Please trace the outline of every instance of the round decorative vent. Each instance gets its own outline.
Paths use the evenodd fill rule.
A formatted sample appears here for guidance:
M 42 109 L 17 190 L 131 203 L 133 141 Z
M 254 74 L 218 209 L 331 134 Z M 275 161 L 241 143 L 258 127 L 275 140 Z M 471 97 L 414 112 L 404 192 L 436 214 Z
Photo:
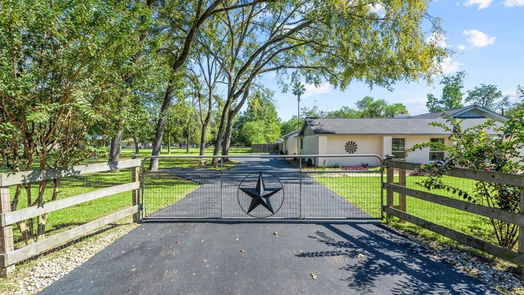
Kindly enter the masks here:
M 356 142 L 352 141 L 348 141 L 345 145 L 345 150 L 350 154 L 352 154 L 356 152 L 358 148 L 358 146 Z

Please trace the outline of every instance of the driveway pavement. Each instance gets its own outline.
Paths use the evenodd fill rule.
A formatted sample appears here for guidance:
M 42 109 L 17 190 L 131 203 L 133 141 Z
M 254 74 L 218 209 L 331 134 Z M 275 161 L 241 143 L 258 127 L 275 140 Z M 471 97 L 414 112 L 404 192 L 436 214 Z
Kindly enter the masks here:
M 262 172 L 268 187 L 284 187 L 281 192 L 269 198 L 277 204 L 285 193 L 285 197 L 280 210 L 271 218 L 372 218 L 360 209 L 304 173 L 300 174 L 299 170 L 283 159 L 234 159 L 241 162 L 232 168 L 222 172 L 217 170 L 188 168 L 163 170 L 162 172 L 168 172 L 174 176 L 187 179 L 202 184 L 199 188 L 185 197 L 174 205 L 155 213 L 152 217 L 167 218 L 243 218 L 248 217 L 239 205 L 238 188 L 241 181 L 245 185 L 254 187 L 258 176 L 257 172 Z M 378 193 L 371 198 L 367 202 L 379 208 L 380 204 L 380 180 L 377 176 L 375 185 Z M 169 198 L 169 196 L 157 195 L 158 198 Z M 241 194 L 240 199 L 245 198 L 250 198 Z M 149 198 L 153 203 L 155 195 Z M 259 211 L 266 210 L 260 207 Z
M 52 295 L 67 294 L 302 294 L 498 294 L 475 279 L 453 269 L 449 264 L 434 259 L 424 247 L 390 230 L 374 220 L 320 221 L 236 220 L 223 219 L 216 222 L 152 221 L 146 222 L 40 293 Z M 283 161 L 268 164 L 258 161 L 244 162 L 234 169 L 245 172 L 281 168 L 281 173 L 297 173 Z M 335 195 L 328 195 L 329 191 L 318 191 L 335 200 L 349 204 Z M 181 201 L 195 202 L 202 194 L 195 194 Z M 202 181 L 202 190 L 211 189 L 212 182 Z M 181 208 L 169 208 L 169 214 L 184 212 Z M 289 179 L 286 185 L 292 186 L 295 180 Z M 323 190 L 319 184 L 311 183 L 319 189 Z M 297 212 L 290 207 L 288 213 Z M 314 198 L 315 194 L 311 193 L 309 197 Z M 203 202 L 197 202 L 187 208 Z

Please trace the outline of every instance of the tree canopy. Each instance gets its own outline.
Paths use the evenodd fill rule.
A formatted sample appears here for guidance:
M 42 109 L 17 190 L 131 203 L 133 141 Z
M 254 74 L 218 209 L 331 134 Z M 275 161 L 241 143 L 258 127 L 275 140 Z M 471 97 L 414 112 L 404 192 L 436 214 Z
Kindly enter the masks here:
M 462 107 L 463 106 L 462 102 L 464 94 L 462 90 L 464 87 L 463 83 L 466 76 L 466 72 L 458 72 L 453 75 L 444 76 L 440 82 L 443 87 L 442 91 L 441 98 L 437 98 L 432 94 L 427 94 L 427 101 L 426 105 L 427 109 L 431 112 L 437 112 L 446 111 Z

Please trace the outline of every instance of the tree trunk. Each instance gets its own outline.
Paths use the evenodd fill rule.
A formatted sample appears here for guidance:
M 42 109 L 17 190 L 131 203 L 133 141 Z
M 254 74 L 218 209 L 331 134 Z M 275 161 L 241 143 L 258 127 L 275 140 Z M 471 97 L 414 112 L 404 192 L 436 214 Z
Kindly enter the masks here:
M 207 130 L 207 126 L 202 126 L 201 136 L 200 137 L 199 154 L 201 156 L 205 155 L 205 143 L 207 138 L 206 134 Z
M 227 155 L 229 154 L 229 150 L 232 137 L 232 126 L 234 118 L 236 117 L 240 110 L 247 100 L 249 96 L 249 87 L 243 92 L 243 96 L 242 98 L 236 107 L 228 112 L 228 120 L 226 125 L 226 129 L 224 133 L 225 134 L 225 138 L 222 144 L 222 155 Z
M 133 135 L 133 139 L 135 150 L 135 155 L 139 155 L 140 153 L 139 143 L 138 139 L 136 135 Z
M 190 127 L 190 121 L 188 120 L 187 130 L 186 141 L 186 153 L 189 153 L 190 135 L 191 137 L 190 130 L 191 130 Z
M 173 85 L 174 81 L 171 81 L 168 86 L 165 93 L 162 105 L 160 111 L 159 118 L 156 126 L 155 135 L 152 146 L 152 157 L 159 156 L 161 149 L 162 140 L 165 122 L 165 117 L 168 109 L 171 104 L 171 98 L 173 90 Z M 154 171 L 158 171 L 158 166 L 159 158 L 152 158 L 150 162 L 149 170 Z
M 168 131 L 167 142 L 168 154 L 171 154 L 171 130 Z
M 224 136 L 225 126 L 227 119 L 227 115 L 229 111 L 231 102 L 228 101 L 224 106 L 224 110 L 222 112 L 221 118 L 217 135 L 216 141 L 214 147 L 213 154 L 214 156 L 218 156 L 220 152 L 220 148 L 222 144 L 222 141 Z M 218 163 L 219 158 L 213 158 L 212 163 L 212 167 L 216 167 Z
M 229 153 L 229 149 L 231 141 L 232 135 L 233 112 L 229 112 L 229 113 L 224 133 L 224 138 L 222 142 L 222 155 L 226 157 Z
M 109 161 L 111 162 L 115 161 L 119 161 L 121 150 L 121 145 L 123 133 L 123 129 L 119 129 L 116 133 L 111 140 L 109 155 Z

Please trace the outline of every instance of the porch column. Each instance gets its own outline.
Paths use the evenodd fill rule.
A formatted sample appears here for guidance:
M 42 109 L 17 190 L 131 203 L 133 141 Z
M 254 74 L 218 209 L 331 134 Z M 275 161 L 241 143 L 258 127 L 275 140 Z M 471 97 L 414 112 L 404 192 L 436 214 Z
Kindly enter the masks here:
M 392 136 L 383 136 L 383 140 L 382 153 L 380 156 L 391 155 L 392 153 Z
M 327 146 L 327 136 L 318 136 L 318 154 L 326 154 L 328 153 Z M 322 166 L 324 165 L 324 161 L 326 161 L 325 165 L 329 165 L 329 163 L 327 163 L 329 160 L 329 158 L 317 158 L 317 162 L 316 165 L 318 166 Z

